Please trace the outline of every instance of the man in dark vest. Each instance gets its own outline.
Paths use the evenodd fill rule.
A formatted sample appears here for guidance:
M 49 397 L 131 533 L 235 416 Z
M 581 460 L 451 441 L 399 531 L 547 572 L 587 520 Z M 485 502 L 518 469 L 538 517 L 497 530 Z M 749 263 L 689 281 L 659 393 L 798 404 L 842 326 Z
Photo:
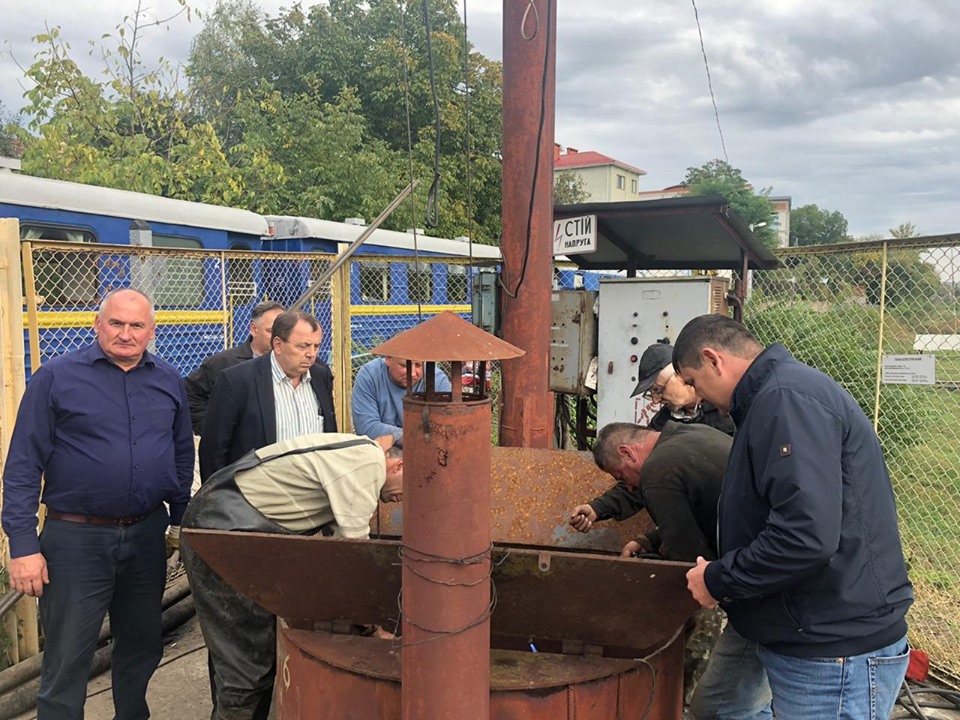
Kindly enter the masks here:
M 183 520 L 183 527 L 191 528 L 307 535 L 320 534 L 362 539 L 369 537 L 369 523 L 379 501 L 394 502 L 401 500 L 403 460 L 390 437 L 376 439 L 336 433 L 318 433 L 301 436 L 255 450 L 211 476 L 191 501 Z M 183 541 L 182 552 L 207 649 L 214 706 L 212 720 L 265 720 L 269 716 L 276 665 L 276 617 L 230 586 Z

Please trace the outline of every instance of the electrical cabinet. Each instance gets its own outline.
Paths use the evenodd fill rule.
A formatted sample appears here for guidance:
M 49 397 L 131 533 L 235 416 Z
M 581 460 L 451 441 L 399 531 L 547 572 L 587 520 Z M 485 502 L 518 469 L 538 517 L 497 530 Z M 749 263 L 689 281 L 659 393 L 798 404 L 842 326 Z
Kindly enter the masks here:
M 728 280 L 722 277 L 691 277 L 687 278 L 621 278 L 601 280 L 599 292 L 598 385 L 597 429 L 611 422 L 627 422 L 645 425 L 660 406 L 639 397 L 630 397 L 637 383 L 640 356 L 647 347 L 659 341 L 673 342 L 685 324 L 694 317 L 710 313 L 726 314 L 728 309 L 726 300 Z
M 596 356 L 597 338 L 597 319 L 595 307 L 597 298 L 597 291 L 565 290 L 552 292 L 550 360 L 549 378 L 551 391 L 577 395 L 590 395 L 596 390 L 595 379 L 591 370 L 591 364 Z

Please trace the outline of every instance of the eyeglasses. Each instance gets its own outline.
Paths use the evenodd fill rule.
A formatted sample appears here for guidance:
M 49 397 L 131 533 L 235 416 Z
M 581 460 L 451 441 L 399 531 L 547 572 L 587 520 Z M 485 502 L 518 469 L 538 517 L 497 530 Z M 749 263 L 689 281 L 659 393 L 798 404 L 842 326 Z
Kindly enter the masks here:
M 646 399 L 653 400 L 661 398 L 667 385 L 674 375 L 675 373 L 672 368 L 665 368 L 670 370 L 667 377 L 663 381 L 653 385 L 641 395 Z
M 663 392 L 669 379 L 661 384 L 651 386 L 648 390 L 643 393 L 644 398 L 652 400 L 662 397 Z

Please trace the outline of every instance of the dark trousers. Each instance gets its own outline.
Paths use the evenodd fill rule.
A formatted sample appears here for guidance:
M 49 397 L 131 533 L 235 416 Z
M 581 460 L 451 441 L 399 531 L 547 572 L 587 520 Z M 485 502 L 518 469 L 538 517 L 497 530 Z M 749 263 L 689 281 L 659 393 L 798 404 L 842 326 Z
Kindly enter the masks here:
M 148 683 L 162 656 L 161 602 L 165 584 L 165 530 L 169 521 L 165 508 L 161 508 L 131 527 L 96 526 L 48 519 L 40 536 L 41 550 L 47 562 L 50 583 L 45 586 L 39 605 L 45 640 L 38 705 L 38 720 L 82 720 L 90 667 L 104 616 L 109 610 L 112 639 L 112 678 L 115 720 L 145 720 L 150 716 L 145 696 Z
M 211 687 L 214 707 L 211 720 L 266 720 L 270 711 L 276 667 L 276 618 L 228 584 L 194 552 L 187 539 L 181 541 L 181 552 L 190 582 L 192 594 L 208 652 Z

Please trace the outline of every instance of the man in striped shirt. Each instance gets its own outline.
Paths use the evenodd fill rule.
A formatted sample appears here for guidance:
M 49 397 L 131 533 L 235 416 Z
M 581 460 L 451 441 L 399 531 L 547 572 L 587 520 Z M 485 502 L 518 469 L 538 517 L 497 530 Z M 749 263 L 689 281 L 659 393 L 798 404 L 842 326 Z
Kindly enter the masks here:
M 199 448 L 201 481 L 206 481 L 214 472 L 234 462 L 251 450 L 306 434 L 337 431 L 332 392 L 333 376 L 328 366 L 318 358 L 323 331 L 314 316 L 301 311 L 288 311 L 278 315 L 273 324 L 270 353 L 227 369 L 221 373 L 209 402 L 204 432 Z

